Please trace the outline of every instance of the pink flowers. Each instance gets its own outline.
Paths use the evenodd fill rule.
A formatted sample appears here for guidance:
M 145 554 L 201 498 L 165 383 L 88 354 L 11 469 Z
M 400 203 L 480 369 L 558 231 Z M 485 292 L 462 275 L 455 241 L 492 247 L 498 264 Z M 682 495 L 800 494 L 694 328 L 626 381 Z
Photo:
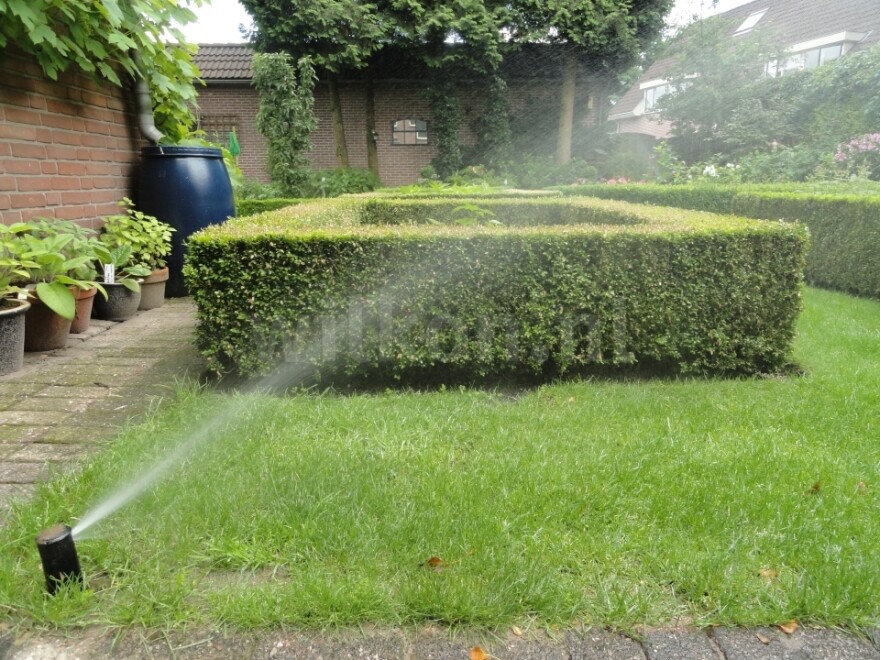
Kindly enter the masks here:
M 849 142 L 839 145 L 834 156 L 835 163 L 845 163 L 850 157 L 873 152 L 880 152 L 880 133 L 872 133 L 851 139 Z

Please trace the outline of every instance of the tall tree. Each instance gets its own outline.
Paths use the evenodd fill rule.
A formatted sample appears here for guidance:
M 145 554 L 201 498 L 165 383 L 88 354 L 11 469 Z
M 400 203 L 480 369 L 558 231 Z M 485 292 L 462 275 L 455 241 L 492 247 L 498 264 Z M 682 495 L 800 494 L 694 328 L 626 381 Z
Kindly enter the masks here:
M 258 50 L 264 52 L 287 52 L 296 60 L 308 56 L 325 75 L 328 87 L 332 127 L 336 150 L 337 166 L 345 168 L 350 166 L 337 76 L 347 70 L 362 68 L 369 60 L 370 56 L 388 42 L 390 25 L 379 13 L 377 5 L 357 0 L 240 0 L 242 5 L 249 11 L 255 22 L 254 42 Z
M 571 159 L 571 148 L 578 70 L 583 65 L 589 66 L 595 74 L 606 74 L 623 70 L 633 62 L 650 41 L 656 37 L 664 24 L 664 17 L 672 7 L 673 0 L 513 0 L 510 4 L 510 23 L 507 27 L 513 41 L 522 43 L 533 42 L 547 42 L 560 44 L 563 48 L 561 95 L 557 137 L 556 160 L 557 164 L 567 164 Z

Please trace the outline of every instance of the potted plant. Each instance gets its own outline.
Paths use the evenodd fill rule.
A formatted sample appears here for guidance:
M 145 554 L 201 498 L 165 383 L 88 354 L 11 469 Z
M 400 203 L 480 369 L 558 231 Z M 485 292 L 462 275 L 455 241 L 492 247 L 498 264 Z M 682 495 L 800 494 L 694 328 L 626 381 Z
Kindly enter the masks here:
M 133 262 L 133 251 L 131 246 L 126 244 L 110 248 L 98 259 L 103 272 L 103 286 L 107 293 L 106 299 L 96 298 L 93 314 L 98 318 L 113 321 L 123 321 L 133 316 L 138 309 L 141 297 L 140 278 L 150 275 L 150 268 Z
M 25 332 L 25 314 L 30 307 L 23 289 L 14 283 L 28 277 L 27 264 L 20 259 L 20 244 L 16 239 L 18 233 L 24 228 L 21 224 L 10 226 L 0 223 L 0 375 L 11 373 L 21 368 L 23 363 Z
M 97 242 L 88 230 L 73 222 L 38 218 L 19 225 L 15 240 L 18 244 L 19 256 L 26 264 L 23 268 L 27 273 L 24 286 L 31 300 L 31 307 L 26 315 L 25 351 L 43 351 L 64 347 L 73 321 L 77 313 L 77 293 L 86 292 L 93 297 L 95 292 L 107 293 L 95 280 L 94 260 L 106 254 L 106 248 Z
M 111 248 L 128 245 L 132 248 L 131 262 L 149 269 L 149 273 L 140 284 L 141 288 L 141 299 L 138 309 L 146 310 L 161 306 L 164 302 L 165 287 L 170 275 L 166 262 L 172 248 L 172 234 L 175 230 L 169 225 L 139 211 L 135 210 L 130 199 L 124 198 L 120 205 L 125 209 L 125 213 L 105 218 L 100 240 Z

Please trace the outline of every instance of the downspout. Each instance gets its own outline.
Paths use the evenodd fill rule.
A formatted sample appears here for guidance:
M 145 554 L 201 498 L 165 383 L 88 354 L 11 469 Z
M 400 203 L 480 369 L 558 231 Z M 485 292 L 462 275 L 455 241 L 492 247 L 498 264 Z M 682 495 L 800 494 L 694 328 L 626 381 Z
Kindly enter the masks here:
M 152 108 L 152 102 L 148 84 L 142 75 L 135 80 L 135 100 L 138 123 L 142 135 L 153 145 L 157 145 L 164 136 L 155 126 Z M 137 52 L 132 50 L 132 56 L 139 70 L 142 70 L 141 60 Z

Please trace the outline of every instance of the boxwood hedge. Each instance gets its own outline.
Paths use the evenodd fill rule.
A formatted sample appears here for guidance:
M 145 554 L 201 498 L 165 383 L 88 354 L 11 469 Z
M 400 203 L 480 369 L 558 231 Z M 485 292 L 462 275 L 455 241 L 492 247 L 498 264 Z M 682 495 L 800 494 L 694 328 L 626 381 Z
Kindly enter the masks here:
M 802 226 L 588 199 L 526 200 L 413 200 L 369 198 L 316 201 L 207 228 L 191 237 L 185 275 L 198 309 L 197 343 L 215 369 L 250 376 L 266 374 L 282 364 L 281 371 L 330 378 L 471 378 L 509 374 L 540 376 L 602 365 L 659 366 L 683 373 L 749 373 L 777 371 L 786 362 L 799 305 L 806 232 Z
M 583 195 L 723 213 L 730 213 L 752 218 L 798 220 L 806 224 L 811 232 L 811 249 L 806 262 L 805 277 L 811 283 L 856 294 L 880 298 L 880 216 L 880 197 L 849 194 L 822 194 L 803 192 L 797 187 L 773 185 L 737 187 L 696 185 L 686 186 L 668 186 L 651 184 L 573 186 L 559 189 L 566 195 Z

